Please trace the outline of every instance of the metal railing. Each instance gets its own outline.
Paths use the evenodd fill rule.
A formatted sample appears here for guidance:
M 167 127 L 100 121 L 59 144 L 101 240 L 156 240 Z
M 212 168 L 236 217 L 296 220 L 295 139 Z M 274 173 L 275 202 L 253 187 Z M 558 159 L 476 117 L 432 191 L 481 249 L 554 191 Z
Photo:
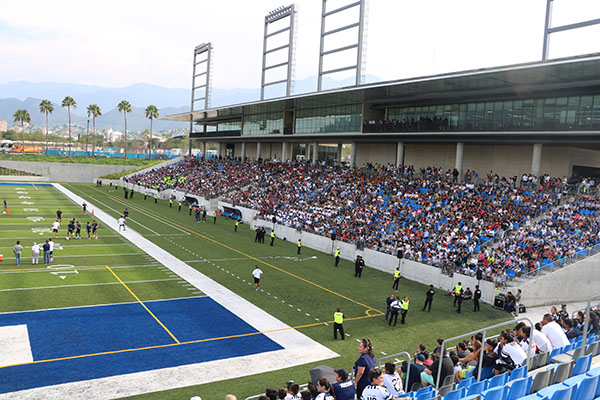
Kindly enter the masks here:
M 587 335 L 589 328 L 590 322 L 590 313 L 591 305 L 592 301 L 600 299 L 600 295 L 595 295 L 588 299 L 586 307 L 585 316 L 585 323 L 583 335 L 582 344 L 583 348 L 585 349 L 587 339 Z
M 484 346 L 486 339 L 486 334 L 488 330 L 496 329 L 504 326 L 513 325 L 513 326 L 520 321 L 527 321 L 530 325 L 531 330 L 536 329 L 534 324 L 528 317 L 522 317 L 477 330 L 444 340 L 441 345 L 436 384 L 437 390 L 439 388 L 443 357 L 445 353 L 445 347 L 447 343 L 453 341 L 466 337 L 472 336 L 478 333 L 482 333 L 481 347 L 478 364 L 477 381 L 479 381 L 481 377 L 481 373 L 483 362 L 484 350 Z M 527 355 L 527 359 L 530 359 L 531 346 L 528 346 Z
M 408 384 L 410 375 L 410 366 L 412 357 L 409 353 L 404 351 L 399 353 L 394 354 L 378 359 L 377 363 L 380 370 L 382 365 L 385 365 L 385 361 L 392 359 L 396 360 L 398 357 L 403 356 L 407 356 L 407 362 L 408 360 L 406 375 L 404 382 L 404 386 L 405 388 L 404 390 L 407 394 L 410 390 L 410 388 L 408 388 Z

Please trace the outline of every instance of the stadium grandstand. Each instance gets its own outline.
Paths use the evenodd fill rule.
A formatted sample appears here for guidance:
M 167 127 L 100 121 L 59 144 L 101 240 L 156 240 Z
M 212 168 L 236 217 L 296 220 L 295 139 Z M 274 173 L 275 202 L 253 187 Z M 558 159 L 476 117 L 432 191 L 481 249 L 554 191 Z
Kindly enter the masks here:
M 168 120 L 193 121 L 192 140 L 200 143 L 217 142 L 219 157 L 290 160 L 302 158 L 313 161 L 342 160 L 342 145 L 351 145 L 350 164 L 360 166 L 369 163 L 383 165 L 412 165 L 417 169 L 437 165 L 445 170 L 456 168 L 461 176 L 469 169 L 487 173 L 490 169 L 503 177 L 529 173 L 536 176 L 546 174 L 559 177 L 575 175 L 594 176 L 598 173 L 600 114 L 600 54 L 581 56 L 357 86 L 215 108 L 168 116 Z

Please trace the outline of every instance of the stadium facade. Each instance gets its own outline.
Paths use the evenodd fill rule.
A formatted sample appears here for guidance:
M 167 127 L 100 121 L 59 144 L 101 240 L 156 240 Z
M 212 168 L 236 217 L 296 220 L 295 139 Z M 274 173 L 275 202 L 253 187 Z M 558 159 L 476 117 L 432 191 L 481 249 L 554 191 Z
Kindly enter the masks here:
M 446 169 L 456 168 L 462 173 L 468 169 L 475 170 L 482 176 L 492 170 L 502 176 L 526 174 L 560 176 L 581 175 L 600 176 L 600 54 L 588 55 L 355 86 L 214 108 L 168 116 L 166 120 L 194 121 L 190 139 L 204 143 L 217 142 L 220 156 L 289 160 L 303 157 L 310 160 L 341 159 L 343 144 L 351 144 L 350 162 L 358 166 L 368 163 L 412 165 L 416 168 L 434 166 Z

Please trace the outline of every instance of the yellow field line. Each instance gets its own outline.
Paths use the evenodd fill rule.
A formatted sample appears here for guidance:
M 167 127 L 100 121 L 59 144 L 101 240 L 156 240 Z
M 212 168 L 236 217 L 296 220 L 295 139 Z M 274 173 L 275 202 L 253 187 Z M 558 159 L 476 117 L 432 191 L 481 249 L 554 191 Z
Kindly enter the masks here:
M 32 185 L 36 190 L 40 190 L 33 184 Z
M 180 344 L 179 340 L 175 337 L 165 325 L 150 311 L 147 307 L 135 294 L 120 278 L 107 264 L 106 267 L 115 277 L 131 294 L 146 310 L 163 328 L 175 341 L 178 344 Z
M 252 256 L 213 239 L 199 233 L 184 226 L 180 225 L 173 221 L 166 219 L 159 215 L 152 212 L 145 208 L 136 205 L 128 201 L 126 202 L 129 206 L 152 215 L 155 217 L 187 231 L 206 240 L 228 249 L 234 252 L 286 274 L 318 288 L 340 297 L 363 307 L 368 310 L 373 308 L 348 297 L 303 278 L 266 262 Z M 91 188 L 112 198 L 116 201 L 124 201 L 119 198 L 94 188 Z
M 333 323 L 335 321 L 324 321 L 326 322 L 321 322 L 297 326 L 274 329 L 258 332 L 254 332 L 213 338 L 201 339 L 154 346 L 147 346 L 139 348 L 126 349 L 102 352 L 79 355 L 43 360 L 38 360 L 30 362 L 0 366 L 0 369 L 16 366 L 36 364 L 75 359 L 97 356 L 139 351 L 170 347 L 182 345 L 194 344 L 213 341 L 252 336 L 261 334 L 274 333 L 294 329 L 298 329 L 322 325 Z M 362 319 L 376 317 L 383 315 L 383 313 L 376 315 L 369 315 L 350 318 L 346 318 L 345 321 L 357 320 Z

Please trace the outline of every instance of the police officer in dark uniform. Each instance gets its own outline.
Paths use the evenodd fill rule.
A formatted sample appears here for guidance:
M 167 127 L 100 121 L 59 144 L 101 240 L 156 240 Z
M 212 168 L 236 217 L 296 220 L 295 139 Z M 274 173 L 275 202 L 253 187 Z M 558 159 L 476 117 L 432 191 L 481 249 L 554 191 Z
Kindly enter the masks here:
M 431 310 L 431 307 L 434 294 L 435 294 L 435 289 L 434 291 L 433 285 L 429 285 L 429 288 L 426 293 L 426 298 L 424 306 L 422 311 L 425 311 L 428 305 L 428 312 L 432 311 Z
M 474 312 L 476 312 L 480 310 L 480 306 L 481 290 L 480 290 L 478 285 L 475 286 L 475 292 L 474 290 L 473 296 Z

